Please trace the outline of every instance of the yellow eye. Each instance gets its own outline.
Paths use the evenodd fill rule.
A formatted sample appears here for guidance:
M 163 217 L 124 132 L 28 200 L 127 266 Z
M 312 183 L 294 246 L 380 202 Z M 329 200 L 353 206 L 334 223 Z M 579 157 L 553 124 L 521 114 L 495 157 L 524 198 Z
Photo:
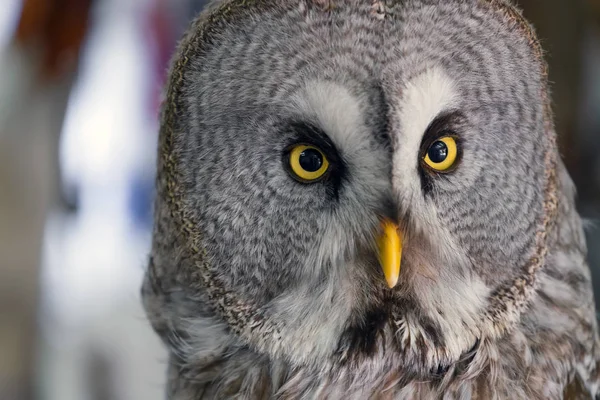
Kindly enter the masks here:
M 433 170 L 441 172 L 446 171 L 452 167 L 456 162 L 458 153 L 457 144 L 455 138 L 451 136 L 446 136 L 438 139 L 429 146 L 424 158 L 424 162 Z
M 329 167 L 329 163 L 323 152 L 314 146 L 306 145 L 297 145 L 291 149 L 289 156 L 289 165 L 292 172 L 298 180 L 308 183 L 309 182 L 313 182 L 324 176 Z

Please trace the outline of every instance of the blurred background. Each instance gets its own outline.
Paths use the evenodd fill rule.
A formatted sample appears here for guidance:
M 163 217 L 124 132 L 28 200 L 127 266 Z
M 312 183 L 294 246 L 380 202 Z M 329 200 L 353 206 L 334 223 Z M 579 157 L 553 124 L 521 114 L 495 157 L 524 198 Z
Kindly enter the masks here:
M 151 215 L 158 116 L 169 59 L 181 34 L 206 1 L 199 0 L 0 0 L 0 400 L 157 400 L 162 398 L 166 359 L 162 347 L 145 320 L 138 296 L 150 243 Z M 549 59 L 554 105 L 562 155 L 579 189 L 578 208 L 587 219 L 600 222 L 600 18 L 600 0 L 518 0 L 537 29 Z M 589 257 L 596 287 L 600 289 L 600 223 L 588 230 Z

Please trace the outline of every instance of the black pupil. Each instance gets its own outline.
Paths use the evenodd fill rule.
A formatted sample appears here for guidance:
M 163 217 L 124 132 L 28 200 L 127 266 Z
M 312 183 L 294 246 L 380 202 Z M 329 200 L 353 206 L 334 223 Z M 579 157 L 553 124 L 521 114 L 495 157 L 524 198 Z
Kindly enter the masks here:
M 323 158 L 320 152 L 314 149 L 306 149 L 300 154 L 299 159 L 300 166 L 307 172 L 316 172 L 322 167 L 323 163 Z
M 430 147 L 428 151 L 428 155 L 430 159 L 433 163 L 440 163 L 447 159 L 448 153 L 448 148 L 446 144 L 442 141 L 435 141 Z

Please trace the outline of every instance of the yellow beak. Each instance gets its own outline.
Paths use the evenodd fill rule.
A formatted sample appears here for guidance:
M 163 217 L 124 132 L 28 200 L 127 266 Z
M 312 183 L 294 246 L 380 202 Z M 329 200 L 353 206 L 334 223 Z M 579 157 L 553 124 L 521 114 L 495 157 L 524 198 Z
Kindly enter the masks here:
M 395 287 L 398 281 L 400 269 L 402 252 L 402 239 L 397 224 L 387 219 L 382 222 L 382 233 L 378 240 L 379 254 L 379 260 L 387 283 L 390 288 Z

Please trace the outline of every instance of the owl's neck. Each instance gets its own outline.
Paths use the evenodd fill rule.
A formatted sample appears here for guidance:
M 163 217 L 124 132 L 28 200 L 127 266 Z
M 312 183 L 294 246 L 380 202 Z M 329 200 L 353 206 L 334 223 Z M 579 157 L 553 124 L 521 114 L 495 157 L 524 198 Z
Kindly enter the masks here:
M 204 347 L 200 352 L 200 343 L 196 343 L 195 354 L 184 360 L 173 359 L 170 387 L 178 400 L 195 400 L 199 398 L 226 398 L 239 395 L 243 398 L 268 398 L 278 394 L 283 398 L 367 398 L 386 389 L 391 398 L 411 398 L 419 394 L 419 398 L 429 399 L 439 398 L 442 393 L 469 398 L 491 398 L 496 394 L 501 398 L 532 399 L 562 398 L 564 391 L 583 390 L 593 392 L 593 374 L 597 369 L 598 351 L 596 329 L 589 289 L 581 290 L 580 285 L 588 286 L 590 281 L 579 275 L 585 268 L 584 264 L 555 250 L 551 255 L 549 267 L 540 277 L 540 287 L 530 307 L 514 330 L 497 340 L 483 339 L 455 363 L 431 372 L 428 377 L 416 375 L 408 366 L 395 365 L 393 360 L 376 351 L 370 359 L 347 363 L 340 367 L 328 370 L 311 367 L 292 366 L 284 361 L 274 359 L 249 349 L 224 330 L 217 333 L 207 320 Z

